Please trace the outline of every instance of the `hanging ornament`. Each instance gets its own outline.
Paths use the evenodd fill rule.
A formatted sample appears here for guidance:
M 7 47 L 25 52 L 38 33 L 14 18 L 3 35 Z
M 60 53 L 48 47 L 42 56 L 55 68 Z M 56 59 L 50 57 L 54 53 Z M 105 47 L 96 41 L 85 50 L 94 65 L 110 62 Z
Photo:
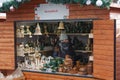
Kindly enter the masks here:
M 3 5 L 3 3 L 0 3 L 0 7 L 4 6 Z
M 86 5 L 90 5 L 91 4 L 91 0 L 87 0 L 86 3 Z
M 97 0 L 96 3 L 97 6 L 102 6 L 103 3 L 102 0 Z
M 10 9 L 10 11 L 14 11 L 15 10 L 13 6 L 11 6 Z

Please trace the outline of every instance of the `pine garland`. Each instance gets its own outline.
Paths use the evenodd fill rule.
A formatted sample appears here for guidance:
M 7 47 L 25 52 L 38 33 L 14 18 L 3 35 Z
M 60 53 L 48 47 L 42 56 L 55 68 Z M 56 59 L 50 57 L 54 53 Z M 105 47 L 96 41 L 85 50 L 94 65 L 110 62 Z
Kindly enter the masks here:
M 81 5 L 86 5 L 87 0 L 49 0 L 47 1 L 52 3 L 59 4 L 67 4 L 74 3 L 72 4 L 76 3 L 79 3 Z M 103 4 L 100 6 L 98 7 L 103 8 L 108 8 L 109 10 L 110 6 L 110 5 L 112 1 L 112 0 L 101 0 Z M 96 4 L 97 0 L 91 0 L 91 4 L 95 6 L 98 6 Z
M 2 3 L 2 6 L 0 6 L 0 12 L 6 12 L 10 11 L 10 7 L 13 6 L 13 8 L 17 9 L 20 5 L 26 2 L 29 2 L 31 0 L 19 0 L 21 1 L 17 0 L 10 0 L 12 1 L 7 1 Z M 73 3 L 74 4 L 79 3 L 81 5 L 88 5 L 85 3 L 89 0 L 49 0 L 47 1 L 52 3 L 59 4 L 69 4 Z M 112 0 L 101 0 L 103 4 L 100 6 L 98 7 L 103 8 L 108 8 L 109 10 L 110 6 L 110 5 L 112 1 Z M 96 4 L 97 0 L 90 0 L 92 5 L 97 6 Z
M 13 0 L 9 1 L 3 2 L 1 7 L 0 8 L 0 12 L 6 12 L 10 11 L 10 7 L 13 6 L 13 8 L 17 9 L 21 4 L 31 1 L 29 0 L 22 0 L 20 1 L 16 0 Z

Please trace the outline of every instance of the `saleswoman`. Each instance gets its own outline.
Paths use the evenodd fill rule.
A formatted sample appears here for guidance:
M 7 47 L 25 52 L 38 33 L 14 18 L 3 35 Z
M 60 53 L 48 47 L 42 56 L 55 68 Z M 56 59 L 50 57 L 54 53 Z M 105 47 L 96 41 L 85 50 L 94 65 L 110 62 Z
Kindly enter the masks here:
M 74 50 L 72 47 L 72 45 L 69 40 L 67 35 L 65 33 L 61 33 L 59 39 L 60 43 L 59 41 L 59 45 L 56 46 L 54 50 L 55 50 L 53 55 L 54 57 L 58 57 L 65 58 L 66 54 L 70 55 L 73 60 L 74 60 L 75 55 Z

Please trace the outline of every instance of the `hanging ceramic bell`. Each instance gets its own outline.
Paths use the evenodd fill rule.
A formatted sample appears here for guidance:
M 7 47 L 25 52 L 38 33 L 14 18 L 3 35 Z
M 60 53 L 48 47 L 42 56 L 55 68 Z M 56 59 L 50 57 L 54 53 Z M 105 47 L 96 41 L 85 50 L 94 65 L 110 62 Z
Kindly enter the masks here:
M 64 27 L 64 23 L 61 21 L 59 24 L 58 30 L 57 31 L 57 35 L 59 35 L 63 32 L 65 28 Z
M 66 29 L 64 27 L 64 23 L 61 21 L 59 24 L 59 25 L 58 29 L 62 30 Z
M 36 27 L 34 35 L 42 35 L 39 23 L 37 23 L 37 27 Z

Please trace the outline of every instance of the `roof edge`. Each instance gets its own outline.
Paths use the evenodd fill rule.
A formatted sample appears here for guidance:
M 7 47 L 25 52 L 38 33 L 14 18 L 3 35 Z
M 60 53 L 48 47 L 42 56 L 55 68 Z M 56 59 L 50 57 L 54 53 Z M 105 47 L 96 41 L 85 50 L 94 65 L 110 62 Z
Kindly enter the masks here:
M 120 4 L 115 3 L 111 3 L 110 7 L 116 8 L 120 8 Z

